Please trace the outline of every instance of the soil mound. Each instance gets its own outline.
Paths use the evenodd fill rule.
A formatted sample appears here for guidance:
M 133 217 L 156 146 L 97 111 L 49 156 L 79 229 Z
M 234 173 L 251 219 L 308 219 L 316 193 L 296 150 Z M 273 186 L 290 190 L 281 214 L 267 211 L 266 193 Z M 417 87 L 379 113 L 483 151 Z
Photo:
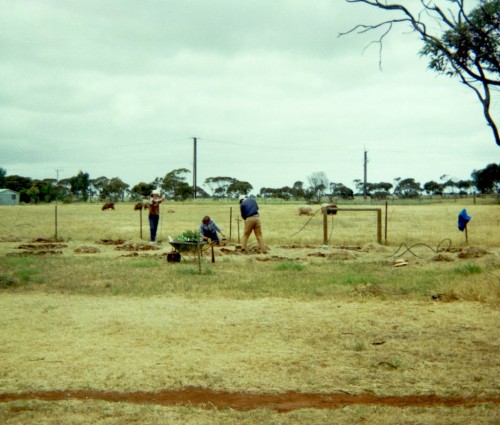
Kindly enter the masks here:
M 470 246 L 465 248 L 458 254 L 458 257 L 462 259 L 473 258 L 479 258 L 484 256 L 488 254 L 489 252 L 484 249 L 474 246 Z

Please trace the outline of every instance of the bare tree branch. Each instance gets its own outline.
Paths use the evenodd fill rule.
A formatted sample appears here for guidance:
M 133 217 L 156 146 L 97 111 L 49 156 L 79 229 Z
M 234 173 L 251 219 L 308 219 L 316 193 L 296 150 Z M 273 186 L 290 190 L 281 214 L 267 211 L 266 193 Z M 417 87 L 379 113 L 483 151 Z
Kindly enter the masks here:
M 500 138 L 497 127 L 490 111 L 491 101 L 491 87 L 500 87 L 500 62 L 498 50 L 500 43 L 498 32 L 498 22 L 500 13 L 495 9 L 492 17 L 493 23 L 486 24 L 476 16 L 472 17 L 473 13 L 481 12 L 486 15 L 485 3 L 491 3 L 493 8 L 497 7 L 498 0 L 482 0 L 480 6 L 467 14 L 465 7 L 465 0 L 449 0 L 451 4 L 456 6 L 456 10 L 444 11 L 431 0 L 420 0 L 421 11 L 417 14 L 412 13 L 408 8 L 401 4 L 391 4 L 386 1 L 374 0 L 345 0 L 349 3 L 361 3 L 396 14 L 395 18 L 374 24 L 359 24 L 345 32 L 339 33 L 339 37 L 354 33 L 361 34 L 380 29 L 385 29 L 379 37 L 368 44 L 365 49 L 373 44 L 379 44 L 379 68 L 382 69 L 382 60 L 383 42 L 396 24 L 409 24 L 413 31 L 419 34 L 424 46 L 420 54 L 429 56 L 431 60 L 429 67 L 434 70 L 451 76 L 457 76 L 461 82 L 474 91 L 482 105 L 484 116 L 493 133 L 496 144 L 500 146 Z M 423 12 L 431 19 L 435 20 L 446 29 L 441 35 L 430 34 L 422 16 Z

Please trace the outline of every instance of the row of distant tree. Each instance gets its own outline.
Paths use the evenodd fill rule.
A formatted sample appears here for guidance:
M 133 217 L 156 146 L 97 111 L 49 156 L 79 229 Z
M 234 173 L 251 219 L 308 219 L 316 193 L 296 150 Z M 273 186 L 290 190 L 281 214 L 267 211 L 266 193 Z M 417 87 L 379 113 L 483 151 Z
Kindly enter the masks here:
M 443 174 L 438 181 L 431 180 L 422 185 L 413 178 L 395 178 L 394 183 L 382 182 L 376 183 L 354 180 L 354 190 L 341 183 L 330 182 L 325 172 L 316 172 L 307 177 L 307 186 L 301 181 L 296 181 L 293 185 L 278 188 L 262 187 L 258 193 L 258 197 L 288 200 L 303 200 L 307 202 L 319 202 L 326 197 L 332 202 L 336 199 L 352 199 L 356 194 L 377 199 L 386 199 L 392 196 L 400 198 L 416 198 L 426 195 L 431 196 L 458 195 L 500 193 L 500 164 L 493 163 L 480 170 L 473 170 L 470 180 L 454 180 Z M 55 201 L 70 202 L 139 200 L 148 197 L 153 189 L 160 189 L 168 199 L 180 201 L 194 198 L 194 188 L 187 181 L 190 170 L 181 168 L 170 171 L 163 177 L 148 183 L 142 182 L 132 187 L 117 177 L 112 178 L 102 177 L 91 179 L 88 173 L 81 171 L 75 176 L 64 179 L 36 179 L 15 175 L 7 175 L 6 169 L 0 168 L 0 188 L 7 188 L 20 193 L 21 202 L 30 203 L 46 203 Z M 220 176 L 206 178 L 203 187 L 196 187 L 196 198 L 235 199 L 241 194 L 248 195 L 255 189 L 250 183 L 231 177 Z

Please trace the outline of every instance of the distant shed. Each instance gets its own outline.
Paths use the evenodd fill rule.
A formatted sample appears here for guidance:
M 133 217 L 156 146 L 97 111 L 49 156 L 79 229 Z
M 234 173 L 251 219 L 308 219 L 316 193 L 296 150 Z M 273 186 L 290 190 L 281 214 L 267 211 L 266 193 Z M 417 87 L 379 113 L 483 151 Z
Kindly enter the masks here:
M 20 194 L 17 192 L 9 189 L 1 188 L 0 189 L 0 205 L 19 205 L 20 198 Z

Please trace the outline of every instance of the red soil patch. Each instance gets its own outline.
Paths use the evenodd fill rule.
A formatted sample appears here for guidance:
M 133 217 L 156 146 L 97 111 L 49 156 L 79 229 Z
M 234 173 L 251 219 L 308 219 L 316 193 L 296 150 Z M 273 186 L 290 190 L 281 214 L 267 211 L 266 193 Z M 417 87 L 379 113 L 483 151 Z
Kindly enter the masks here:
M 121 245 L 125 243 L 125 241 L 123 240 L 111 240 L 103 239 L 101 240 L 96 242 L 97 244 L 110 245 Z
M 78 400 L 98 400 L 110 402 L 120 402 L 140 404 L 153 404 L 167 406 L 195 406 L 202 408 L 234 409 L 241 411 L 246 411 L 256 409 L 269 409 L 281 412 L 287 412 L 304 408 L 333 409 L 351 405 L 375 405 L 401 408 L 431 406 L 438 405 L 451 407 L 464 405 L 469 406 L 485 403 L 500 403 L 500 397 L 448 397 L 433 395 L 381 396 L 370 394 L 328 393 L 308 393 L 290 392 L 273 394 L 235 393 L 192 387 L 177 390 L 165 390 L 157 392 L 107 392 L 87 390 L 79 391 L 65 390 L 19 393 L 8 393 L 0 394 L 0 402 L 8 402 L 18 400 L 36 399 L 47 401 Z
M 50 243 L 59 242 L 63 242 L 63 240 L 62 239 L 50 238 L 49 239 L 43 238 L 37 238 L 32 241 L 34 243 Z
M 127 243 L 125 244 L 116 246 L 114 249 L 120 251 L 155 251 L 159 249 L 157 246 L 146 245 L 144 244 L 131 243 Z
M 42 244 L 23 244 L 18 246 L 18 249 L 33 250 L 50 250 L 66 248 L 68 245 L 63 244 L 51 243 L 46 243 Z
M 23 251 L 15 253 L 7 253 L 6 256 L 13 257 L 22 257 L 33 256 L 54 255 L 62 255 L 63 253 L 62 251 L 54 250 L 32 250 L 30 251 Z

